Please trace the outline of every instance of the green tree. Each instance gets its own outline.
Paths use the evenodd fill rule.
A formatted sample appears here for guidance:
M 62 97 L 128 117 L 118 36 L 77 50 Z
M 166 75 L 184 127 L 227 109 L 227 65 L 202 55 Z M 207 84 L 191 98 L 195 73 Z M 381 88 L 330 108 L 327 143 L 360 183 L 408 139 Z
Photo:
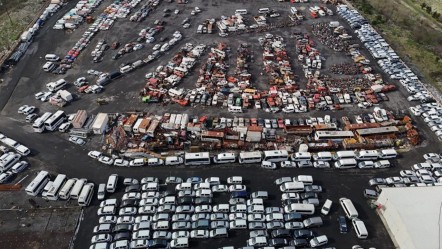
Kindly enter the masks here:
M 429 13 L 433 12 L 432 11 L 432 10 L 431 6 L 427 6 L 426 8 L 426 12 Z
M 424 1 L 421 5 L 421 8 L 424 9 L 428 6 L 427 5 Z

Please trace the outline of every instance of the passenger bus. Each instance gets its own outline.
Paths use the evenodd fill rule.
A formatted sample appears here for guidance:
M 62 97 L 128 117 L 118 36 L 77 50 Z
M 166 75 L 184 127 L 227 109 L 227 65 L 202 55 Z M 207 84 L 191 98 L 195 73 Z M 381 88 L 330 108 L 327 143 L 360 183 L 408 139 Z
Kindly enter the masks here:
M 73 199 L 78 199 L 82 189 L 84 185 L 87 181 L 87 179 L 78 179 L 75 184 L 70 193 L 70 198 Z
M 65 183 L 67 179 L 66 175 L 62 174 L 59 174 L 55 179 L 53 184 L 51 188 L 49 190 L 47 194 L 47 199 L 50 200 L 58 200 L 59 193 L 61 189 Z
M 94 184 L 92 183 L 86 183 L 82 189 L 82 190 L 78 199 L 78 202 L 79 206 L 88 206 L 90 203 L 92 199 L 94 192 Z
M 255 163 L 261 163 L 262 159 L 262 153 L 258 151 L 253 151 L 255 152 L 241 152 L 239 155 L 239 162 L 240 164 Z
M 288 159 L 288 152 L 285 150 L 271 150 L 269 151 L 264 151 L 264 156 L 263 161 L 278 162 L 287 161 Z
M 37 196 L 43 189 L 49 180 L 49 173 L 46 171 L 40 171 L 38 174 L 26 188 L 25 190 L 28 195 L 33 196 Z
M 316 131 L 315 134 L 314 139 L 317 140 L 342 140 L 348 138 L 353 138 L 354 136 L 353 132 L 351 131 Z
M 38 118 L 34 121 L 33 126 L 34 132 L 41 133 L 45 130 L 45 124 L 44 126 L 45 121 L 47 121 L 52 115 L 52 113 L 51 112 L 47 112 L 42 115 L 42 116 Z
M 63 200 L 65 200 L 69 199 L 70 195 L 70 193 L 75 184 L 77 180 L 76 178 L 68 179 L 61 189 L 59 193 L 59 198 Z
M 185 153 L 184 161 L 185 165 L 199 165 L 210 164 L 211 160 L 210 159 L 209 152 L 200 152 L 198 153 Z
M 59 127 L 65 120 L 66 118 L 66 114 L 64 113 L 65 112 L 60 110 L 56 112 L 49 118 L 49 119 L 44 122 L 45 128 L 45 129 L 49 131 L 53 131 Z

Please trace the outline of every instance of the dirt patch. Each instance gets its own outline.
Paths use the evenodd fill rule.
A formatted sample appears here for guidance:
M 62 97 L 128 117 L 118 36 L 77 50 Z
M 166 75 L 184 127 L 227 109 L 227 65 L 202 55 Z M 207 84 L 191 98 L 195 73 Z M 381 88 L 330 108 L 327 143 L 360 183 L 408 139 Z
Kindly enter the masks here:
M 73 237 L 77 220 L 80 212 L 80 208 L 73 208 L 55 209 L 50 208 L 46 209 L 22 209 L 0 210 L 0 223 L 2 228 L 0 232 L 0 243 L 2 249 L 30 248 L 33 249 L 55 249 L 68 248 L 72 237 Z

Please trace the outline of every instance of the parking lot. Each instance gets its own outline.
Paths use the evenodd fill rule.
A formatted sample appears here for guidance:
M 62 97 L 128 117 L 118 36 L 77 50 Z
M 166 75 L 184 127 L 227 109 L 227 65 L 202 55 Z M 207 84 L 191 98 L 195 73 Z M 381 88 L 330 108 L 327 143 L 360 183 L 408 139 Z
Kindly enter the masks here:
M 258 38 L 270 34 L 283 37 L 287 52 L 298 87 L 305 90 L 310 83 L 306 78 L 295 48 L 294 33 L 306 33 L 314 41 L 315 47 L 325 59 L 321 72 L 329 72 L 337 64 L 353 63 L 352 58 L 325 45 L 312 32 L 312 23 L 338 20 L 351 35 L 353 31 L 347 23 L 337 15 L 313 19 L 308 16 L 309 7 L 323 4 L 318 1 L 296 5 L 306 17 L 299 25 L 281 28 L 276 27 L 266 31 L 240 34 L 231 33 L 226 37 L 220 37 L 217 29 L 211 34 L 196 34 L 197 27 L 207 19 L 233 15 L 237 9 L 247 9 L 246 24 L 253 24 L 252 18 L 260 7 L 267 7 L 281 13 L 280 17 L 268 18 L 269 23 L 285 22 L 291 4 L 287 2 L 213 0 L 209 1 L 194 1 L 183 4 L 170 3 L 163 1 L 141 22 L 131 22 L 128 18 L 118 19 L 109 30 L 99 30 L 65 75 L 55 75 L 41 70 L 47 54 L 65 55 L 88 28 L 89 24 L 84 23 L 74 30 L 52 30 L 53 25 L 68 10 L 75 6 L 75 1 L 69 2 L 46 23 L 37 35 L 21 61 L 3 76 L 4 82 L 0 87 L 0 132 L 21 142 L 32 149 L 33 155 L 27 159 L 31 165 L 29 170 L 13 179 L 12 183 L 21 182 L 25 188 L 39 170 L 47 170 L 53 175 L 66 174 L 68 178 L 86 178 L 96 186 L 106 182 L 109 175 L 115 173 L 121 176 L 117 191 L 106 198 L 121 198 L 124 192 L 122 181 L 123 177 L 141 178 L 151 176 L 160 178 L 160 192 L 174 187 L 162 185 L 168 176 L 177 176 L 185 179 L 193 176 L 206 177 L 219 177 L 224 185 L 228 176 L 242 176 L 249 193 L 260 190 L 269 192 L 269 199 L 265 201 L 265 207 L 281 207 L 281 194 L 274 181 L 282 176 L 312 175 L 316 185 L 321 185 L 324 190 L 319 196 L 320 204 L 314 216 L 320 216 L 324 219 L 324 226 L 312 229 L 319 235 L 327 235 L 330 247 L 347 248 L 357 244 L 365 248 L 395 248 L 375 211 L 362 193 L 371 178 L 397 176 L 402 169 L 410 169 L 411 165 L 422 161 L 422 154 L 430 152 L 440 153 L 440 141 L 420 117 L 411 115 L 413 124 L 417 128 L 421 143 L 416 146 L 406 146 L 398 148 L 399 156 L 388 169 L 352 169 L 348 170 L 305 168 L 279 168 L 273 171 L 262 169 L 259 164 L 238 164 L 198 166 L 170 166 L 127 168 L 104 165 L 86 156 L 89 150 L 100 150 L 106 137 L 96 135 L 86 139 L 87 143 L 82 147 L 69 143 L 67 134 L 57 132 L 40 134 L 33 132 L 31 126 L 17 110 L 22 104 L 37 106 L 37 113 L 54 112 L 61 108 L 34 98 L 35 93 L 46 90 L 45 84 L 63 78 L 70 83 L 65 89 L 75 94 L 75 99 L 61 109 L 68 114 L 85 109 L 90 114 L 140 112 L 161 116 L 167 113 L 180 113 L 192 116 L 257 118 L 268 119 L 292 119 L 330 116 L 339 120 L 344 116 L 352 118 L 362 113 L 372 113 L 374 108 L 360 109 L 356 103 L 342 104 L 343 110 L 317 110 L 313 108 L 306 113 L 274 113 L 252 108 L 246 109 L 241 113 L 231 114 L 226 106 L 209 106 L 195 103 L 184 106 L 172 101 L 160 103 L 141 103 L 140 92 L 146 84 L 145 74 L 153 72 L 173 58 L 185 43 L 204 44 L 207 48 L 179 84 L 178 88 L 195 89 L 199 76 L 199 70 L 209 58 L 210 48 L 217 47 L 220 42 L 225 43 L 229 51 L 224 63 L 228 65 L 227 74 L 233 74 L 237 63 L 239 44 L 247 43 L 251 54 L 248 71 L 251 75 L 252 86 L 259 90 L 268 90 L 271 77 L 265 72 L 263 49 Z M 95 197 L 90 206 L 83 209 L 84 215 L 77 233 L 75 224 L 79 214 L 75 202 L 46 202 L 36 197 L 38 204 L 45 209 L 54 206 L 61 209 L 60 213 L 69 217 L 64 224 L 57 212 L 41 210 L 40 217 L 54 216 L 54 221 L 32 220 L 31 230 L 43 227 L 48 234 L 54 234 L 59 240 L 45 234 L 35 239 L 42 242 L 30 248 L 53 248 L 46 245 L 60 243 L 66 249 L 70 238 L 76 232 L 73 248 L 89 248 L 93 227 L 99 223 L 97 213 L 99 202 Z M 146 58 L 161 38 L 166 37 L 170 39 L 176 30 L 181 31 L 182 39 L 158 58 L 112 81 L 98 94 L 79 93 L 73 83 L 78 77 L 85 77 L 90 82 L 95 82 L 98 78 L 86 72 L 91 69 L 103 72 L 119 71 L 120 65 Z M 109 45 L 116 41 L 123 44 L 135 41 L 143 28 L 154 26 L 155 19 L 165 21 L 164 30 L 155 35 L 157 42 L 144 44 L 143 48 L 123 55 L 115 60 L 111 59 L 118 50 L 105 50 L 101 63 L 94 63 L 91 54 L 99 40 L 104 39 Z M 357 238 L 351 223 L 347 221 L 350 231 L 346 234 L 340 234 L 337 217 L 345 214 L 337 201 L 342 197 L 350 198 L 358 211 L 360 219 L 365 222 L 369 235 L 368 239 L 362 240 Z M 408 108 L 418 102 L 407 102 L 408 91 L 397 81 L 390 80 L 376 63 L 371 63 L 372 70 L 382 74 L 385 80 L 398 86 L 396 91 L 386 93 L 389 99 L 376 105 L 395 114 L 409 114 Z M 190 248 L 217 248 L 225 246 L 244 247 L 249 236 L 249 230 L 229 230 L 229 238 L 213 239 L 191 239 Z M 16 211 L 1 211 L 0 219 L 8 224 L 8 230 L 3 232 L 6 243 L 13 243 L 29 236 L 29 229 L 18 226 L 11 216 L 26 221 L 25 215 L 16 214 L 10 215 Z M 25 191 L 5 193 L 2 208 L 9 209 L 17 205 L 24 210 L 32 209 Z M 329 216 L 321 216 L 318 211 L 327 198 L 333 203 Z M 231 193 L 216 194 L 212 204 L 227 203 Z M 97 17 L 113 1 L 105 0 L 98 7 L 93 15 Z M 361 46 L 360 53 L 370 60 L 375 61 L 367 50 Z M 182 22 L 187 16 L 190 21 L 190 29 L 182 28 Z M 189 14 L 198 6 L 202 11 L 194 16 Z M 170 16 L 163 17 L 165 7 L 171 10 Z M 106 104 L 98 105 L 97 98 L 104 99 Z M 57 234 L 59 227 L 66 227 L 65 231 Z M 326 5 L 335 12 L 334 5 Z M 179 15 L 172 12 L 176 9 L 180 10 Z M 360 44 L 359 40 L 354 39 L 354 43 Z M 142 7 L 143 2 L 134 9 Z

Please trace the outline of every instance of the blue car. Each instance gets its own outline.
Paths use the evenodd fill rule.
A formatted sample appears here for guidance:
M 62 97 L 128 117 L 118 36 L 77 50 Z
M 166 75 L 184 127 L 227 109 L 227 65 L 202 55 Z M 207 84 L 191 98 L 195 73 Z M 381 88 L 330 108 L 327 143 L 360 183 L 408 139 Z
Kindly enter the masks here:
M 338 220 L 340 233 L 347 233 L 348 231 L 347 223 L 346 222 L 346 218 L 343 216 L 339 216 L 337 220 Z

